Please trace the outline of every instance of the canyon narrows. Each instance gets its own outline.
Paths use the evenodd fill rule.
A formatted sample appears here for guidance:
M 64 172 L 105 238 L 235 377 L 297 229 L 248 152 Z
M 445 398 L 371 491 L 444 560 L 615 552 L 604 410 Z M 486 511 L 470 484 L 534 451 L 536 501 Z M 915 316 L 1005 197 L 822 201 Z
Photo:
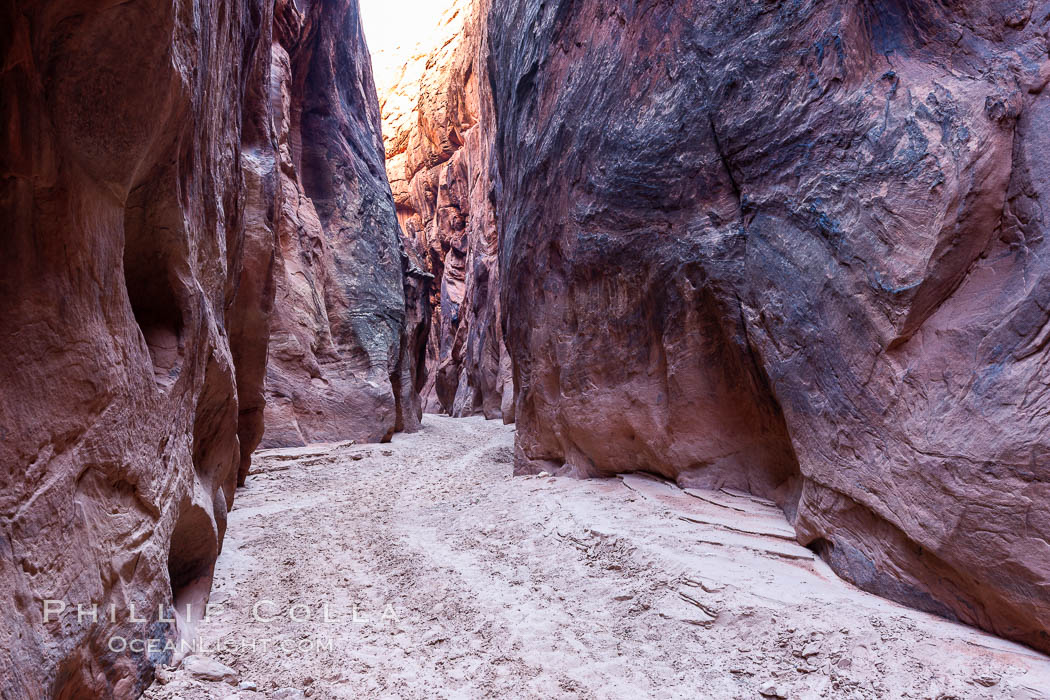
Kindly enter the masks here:
M 367 632 L 367 650 L 270 662 L 258 654 L 216 653 L 237 672 L 265 683 L 237 697 L 472 694 L 542 696 L 707 695 L 713 697 L 1048 697 L 1050 631 L 1050 275 L 1045 253 L 1050 185 L 1050 0 L 748 1 L 447 0 L 377 30 L 355 0 L 4 1 L 0 7 L 2 267 L 0 274 L 0 595 L 0 697 L 110 698 L 157 697 L 224 697 L 232 691 L 200 655 L 174 673 L 178 644 L 201 634 L 250 633 L 251 598 L 266 594 L 292 606 L 305 591 L 402 605 L 401 625 Z M 196 619 L 211 600 L 242 614 L 235 624 Z M 642 674 L 611 656 L 651 663 Z M 120 650 L 113 639 L 157 641 Z
M 456 416 L 481 415 L 513 421 L 513 389 L 510 377 L 510 359 L 503 341 L 499 296 L 498 238 L 495 214 L 496 174 L 492 151 L 496 131 L 490 90 L 487 83 L 483 4 L 472 0 L 455 0 L 441 17 L 436 29 L 421 41 L 388 47 L 376 54 L 388 172 L 399 219 L 406 236 L 416 243 L 434 280 L 431 290 L 432 319 L 424 375 L 423 399 L 427 409 Z

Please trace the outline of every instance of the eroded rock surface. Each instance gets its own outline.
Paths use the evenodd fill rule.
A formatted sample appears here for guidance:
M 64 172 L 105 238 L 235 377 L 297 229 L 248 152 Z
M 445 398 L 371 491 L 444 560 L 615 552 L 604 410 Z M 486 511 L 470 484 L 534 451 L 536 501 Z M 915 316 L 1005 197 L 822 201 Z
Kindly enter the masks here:
M 0 267 L 0 571 L 0 694 L 5 698 L 124 698 L 136 696 L 164 655 L 111 651 L 111 638 L 171 640 L 178 633 L 169 618 L 173 604 L 204 603 L 237 483 L 261 434 L 262 379 L 273 290 L 275 151 L 269 132 L 269 101 L 260 87 L 268 83 L 270 14 L 268 3 L 242 0 L 223 3 L 139 2 L 8 2 L 0 5 L 0 118 L 5 125 L 0 153 L 0 205 L 4 218 Z M 66 608 L 45 621 L 43 603 L 47 598 Z M 77 615 L 76 605 L 98 606 L 98 618 Z
M 1050 651 L 1050 403 L 1046 345 L 1050 291 L 1045 202 L 1050 198 L 1048 56 L 1049 3 L 1018 0 L 986 3 L 938 2 L 655 3 L 533 0 L 493 5 L 489 20 L 499 163 L 502 289 L 507 344 L 515 367 L 518 470 L 553 469 L 587 475 L 646 469 L 691 485 L 736 487 L 776 499 L 794 521 L 802 542 L 818 549 L 838 573 L 871 591 Z
M 355 0 L 325 0 L 301 12 L 290 2 L 171 3 L 162 7 L 139 0 L 112 5 L 85 3 L 8 3 L 0 7 L 4 140 L 0 153 L 0 206 L 5 216 L 0 282 L 0 466 L 0 596 L 11 603 L 0 617 L 0 694 L 5 698 L 134 697 L 151 681 L 155 664 L 173 660 L 164 643 L 193 631 L 182 610 L 205 603 L 237 483 L 245 478 L 266 417 L 271 444 L 338 437 L 376 440 L 419 427 L 423 344 L 429 328 L 429 280 L 418 251 L 401 245 L 393 202 L 383 167 L 378 108 Z M 160 649 L 113 649 L 113 640 L 154 640 Z M 66 608 L 44 620 L 43 601 Z
M 423 394 L 427 409 L 459 416 L 482 414 L 489 418 L 511 419 L 510 402 L 504 414 L 504 395 L 510 398 L 509 357 L 503 344 L 500 320 L 494 173 L 491 154 L 495 128 L 490 89 L 486 77 L 484 28 L 486 3 L 481 0 L 455 0 L 444 15 L 436 31 L 424 41 L 380 56 L 379 83 L 388 172 L 400 222 L 407 237 L 416 240 L 425 252 L 425 267 L 435 278 L 431 293 L 433 311 Z
M 378 103 L 356 0 L 333 0 L 315 3 L 300 11 L 292 1 L 277 2 L 271 87 L 280 152 L 281 200 L 277 294 L 266 383 L 266 446 L 290 446 L 337 440 L 387 441 L 396 429 L 418 427 L 420 409 L 415 386 L 417 357 L 416 340 L 430 316 L 419 308 L 410 323 L 406 321 L 406 288 L 416 305 L 425 304 L 427 278 L 403 248 L 390 190 L 384 171 Z

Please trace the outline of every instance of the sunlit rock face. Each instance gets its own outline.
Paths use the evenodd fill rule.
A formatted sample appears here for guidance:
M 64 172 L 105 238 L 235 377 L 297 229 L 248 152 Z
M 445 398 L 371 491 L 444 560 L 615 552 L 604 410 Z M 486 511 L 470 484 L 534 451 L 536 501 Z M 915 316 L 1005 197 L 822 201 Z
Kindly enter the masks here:
M 1046 345 L 1050 291 L 1045 202 L 1050 200 L 1048 2 L 690 2 L 660 3 L 524 0 L 492 5 L 487 34 L 497 127 L 501 301 L 516 390 L 518 468 L 590 475 L 645 469 L 691 484 L 745 488 L 777 499 L 794 521 L 801 540 L 815 547 L 839 574 L 871 591 L 1050 651 L 1050 405 Z
M 499 278 L 491 151 L 495 127 L 484 56 L 484 15 L 487 4 L 478 0 L 452 1 L 435 28 L 416 44 L 408 40 L 400 47 L 386 47 L 376 55 L 388 172 L 403 233 L 423 247 L 425 267 L 434 277 L 431 294 L 433 314 L 427 357 L 424 395 L 425 409 L 460 416 L 479 414 L 511 420 L 509 359 L 502 341 L 498 292 Z
M 170 659 L 171 653 L 113 652 L 111 638 L 173 640 L 172 606 L 204 603 L 237 481 L 261 435 L 262 380 L 272 299 L 276 166 L 268 95 L 270 10 L 267 3 L 244 0 L 208 4 L 136 2 L 8 2 L 0 6 L 0 118 L 5 125 L 0 150 L 0 242 L 0 514 L 0 694 L 5 698 L 129 698 L 151 681 L 154 664 Z M 67 608 L 44 622 L 44 599 Z M 98 619 L 77 616 L 76 605 L 98 606 Z
M 396 429 L 417 429 L 421 415 L 418 395 L 422 374 L 418 336 L 426 334 L 428 277 L 403 247 L 384 167 L 378 104 L 356 0 L 337 0 L 315 3 L 301 12 L 293 2 L 278 0 L 276 10 L 270 91 L 280 152 L 280 212 L 276 302 L 266 383 L 266 446 L 287 446 L 342 440 L 380 441 L 389 439 Z M 412 316 L 406 321 L 406 289 Z

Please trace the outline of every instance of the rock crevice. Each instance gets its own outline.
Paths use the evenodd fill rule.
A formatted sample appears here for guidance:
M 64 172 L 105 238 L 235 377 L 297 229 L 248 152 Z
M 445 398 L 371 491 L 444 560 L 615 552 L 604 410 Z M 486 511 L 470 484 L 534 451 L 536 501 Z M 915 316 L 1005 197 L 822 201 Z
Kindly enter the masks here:
M 433 310 L 422 396 L 427 410 L 458 416 L 480 415 L 512 421 L 509 358 L 502 340 L 497 253 L 496 188 L 491 152 L 495 131 L 490 90 L 479 78 L 486 75 L 485 2 L 481 0 L 456 0 L 442 17 L 438 31 L 428 40 L 379 57 L 388 66 L 379 85 L 383 119 L 388 172 L 400 222 L 407 237 L 415 241 L 423 251 L 425 268 L 435 277 L 430 296 Z

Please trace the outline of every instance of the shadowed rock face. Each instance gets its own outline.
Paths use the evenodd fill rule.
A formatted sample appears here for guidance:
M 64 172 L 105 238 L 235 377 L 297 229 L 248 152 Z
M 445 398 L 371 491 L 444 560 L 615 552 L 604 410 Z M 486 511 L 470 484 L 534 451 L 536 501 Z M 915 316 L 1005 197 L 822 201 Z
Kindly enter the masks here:
M 248 475 L 251 454 L 263 436 L 264 412 L 290 441 L 359 438 L 379 440 L 419 426 L 422 355 L 429 322 L 429 280 L 416 251 L 401 249 L 392 199 L 383 169 L 378 110 L 354 0 L 317 1 L 302 15 L 292 3 L 241 0 L 227 3 L 7 3 L 0 6 L 4 140 L 0 153 L 0 207 L 8 224 L 0 233 L 5 254 L 0 262 L 0 457 L 0 596 L 11 603 L 0 617 L 0 694 L 5 698 L 135 697 L 172 653 L 111 652 L 110 638 L 172 640 L 189 632 L 191 621 L 167 622 L 173 607 L 204 606 L 238 480 Z M 49 621 L 43 619 L 43 600 L 62 600 L 69 608 Z M 76 605 L 98 606 L 98 620 L 77 617 Z M 266 348 L 272 331 L 275 342 L 268 376 Z
M 383 56 L 383 61 L 403 68 L 382 72 L 390 84 L 379 84 L 384 130 L 388 172 L 400 222 L 407 237 L 416 240 L 425 252 L 425 267 L 436 277 L 430 294 L 433 313 L 423 394 L 427 410 L 461 416 L 480 414 L 511 421 L 510 398 L 509 357 L 503 344 L 500 317 L 492 143 L 495 133 L 490 90 L 484 58 L 484 9 L 488 4 L 480 0 L 456 0 L 443 17 L 441 25 L 429 40 L 396 56 Z
M 425 365 L 431 319 L 430 290 L 434 277 L 425 271 L 422 250 L 416 241 L 402 237 L 404 252 L 402 260 L 403 266 L 405 302 L 405 322 L 402 329 L 399 364 L 391 378 L 396 404 L 395 432 L 417 432 L 422 429 L 421 421 L 423 413 L 422 392 L 426 382 Z
M 384 170 L 378 105 L 356 0 L 330 0 L 314 3 L 301 13 L 291 1 L 278 1 L 270 92 L 280 148 L 281 200 L 277 294 L 266 383 L 267 401 L 265 446 L 290 446 L 350 439 L 369 441 L 389 440 L 396 428 L 416 429 L 421 415 L 415 384 L 418 350 L 412 350 L 430 315 L 421 308 L 406 323 L 406 287 L 416 306 L 425 303 L 427 276 L 413 266 L 402 246 L 391 194 Z
M 489 20 L 500 190 L 502 308 L 515 379 L 519 470 L 552 469 L 587 475 L 642 469 L 692 484 L 737 486 L 778 499 L 795 523 L 801 541 L 818 549 L 837 572 L 866 589 L 1050 651 L 1050 405 L 1046 345 L 1050 287 L 1045 203 L 1050 197 L 1048 3 L 1021 0 L 983 3 L 910 1 L 827 3 L 529 1 L 493 4 Z
M 268 83 L 270 14 L 267 4 L 246 0 L 210 4 L 142 2 L 7 2 L 0 5 L 0 121 L 5 125 L 0 150 L 0 205 L 5 223 L 0 232 L 0 508 L 0 598 L 7 602 L 0 618 L 0 695 L 6 698 L 130 698 L 152 679 L 153 664 L 171 656 L 110 652 L 110 637 L 172 639 L 176 625 L 158 621 L 158 607 L 168 616 L 174 603 L 204 603 L 237 480 L 261 434 L 262 379 L 273 290 L 275 151 L 269 133 L 269 103 L 260 87 Z M 60 599 L 73 609 L 44 623 L 42 600 Z M 76 604 L 99 607 L 98 622 L 76 616 Z M 147 623 L 129 622 L 131 605 Z M 105 613 L 115 605 L 116 623 Z

